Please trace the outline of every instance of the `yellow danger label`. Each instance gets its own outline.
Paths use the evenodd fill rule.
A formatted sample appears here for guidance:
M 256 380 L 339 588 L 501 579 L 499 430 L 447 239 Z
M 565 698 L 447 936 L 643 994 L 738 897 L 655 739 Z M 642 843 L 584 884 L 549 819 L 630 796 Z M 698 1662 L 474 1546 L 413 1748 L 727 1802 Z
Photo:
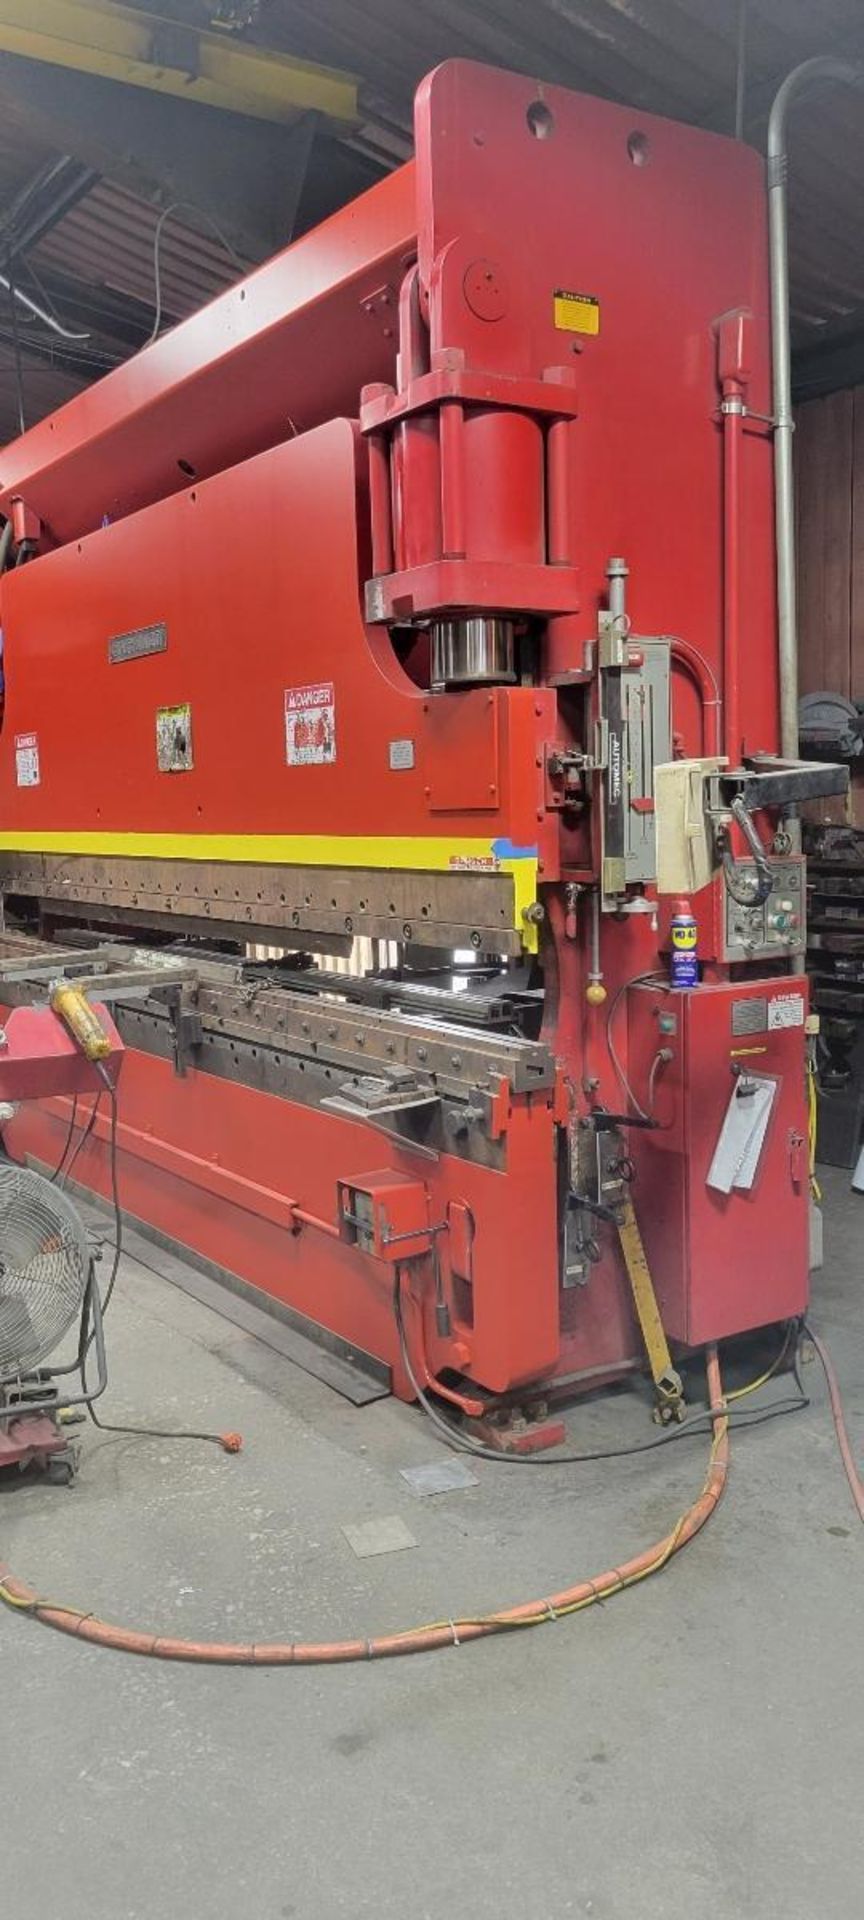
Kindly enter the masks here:
M 557 329 L 597 336 L 599 334 L 600 320 L 599 300 L 596 296 L 557 289 L 553 296 L 554 324 Z

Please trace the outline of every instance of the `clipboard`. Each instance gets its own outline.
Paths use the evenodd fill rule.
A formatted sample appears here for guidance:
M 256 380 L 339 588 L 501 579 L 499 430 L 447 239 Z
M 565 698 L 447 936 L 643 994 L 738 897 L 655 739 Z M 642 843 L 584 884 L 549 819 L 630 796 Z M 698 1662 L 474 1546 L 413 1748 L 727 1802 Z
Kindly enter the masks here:
M 750 1191 L 754 1186 L 777 1092 L 777 1081 L 774 1077 L 748 1072 L 740 1075 L 732 1092 L 706 1179 L 707 1185 L 715 1191 L 727 1195 L 734 1190 Z

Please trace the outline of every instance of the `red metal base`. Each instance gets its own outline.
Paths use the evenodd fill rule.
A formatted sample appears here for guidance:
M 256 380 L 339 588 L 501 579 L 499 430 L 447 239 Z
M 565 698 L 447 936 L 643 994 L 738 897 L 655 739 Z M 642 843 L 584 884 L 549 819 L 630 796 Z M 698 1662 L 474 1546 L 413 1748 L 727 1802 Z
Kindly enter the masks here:
M 121 1202 L 130 1215 L 389 1365 L 397 1396 L 414 1397 L 403 1367 L 393 1310 L 394 1267 L 339 1239 L 337 1223 L 339 1182 L 381 1162 L 381 1137 L 360 1123 L 193 1071 L 178 1080 L 168 1062 L 131 1050 L 125 1054 L 119 1105 L 118 1154 Z M 523 1400 L 525 1387 L 545 1390 L 558 1374 L 583 1375 L 590 1386 L 629 1370 L 640 1350 L 625 1287 L 613 1264 L 597 1269 L 581 1296 L 574 1330 L 562 1329 L 562 1297 L 559 1292 L 553 1113 L 539 1098 L 513 1102 L 506 1133 L 506 1172 L 445 1155 L 424 1161 L 393 1148 L 394 1171 L 429 1184 L 430 1220 L 452 1219 L 458 1206 L 470 1208 L 475 1230 L 468 1279 L 455 1271 L 464 1252 L 446 1233 L 438 1241 L 453 1330 L 443 1337 L 436 1327 L 431 1272 L 416 1262 L 403 1275 L 406 1330 L 417 1379 L 459 1378 L 467 1395 Z M 68 1128 L 69 1102 L 61 1099 L 22 1107 L 4 1132 L 10 1153 L 56 1164 Z M 75 1162 L 75 1178 L 107 1199 L 110 1195 L 109 1115 L 104 1111 Z M 301 1223 L 315 1215 L 329 1233 Z
M 550 1419 L 545 1411 L 535 1418 L 530 1411 L 517 1408 L 502 1408 L 480 1419 L 467 1422 L 467 1430 L 486 1446 L 498 1452 L 526 1454 L 549 1450 L 562 1444 L 566 1438 L 566 1429 L 563 1421 Z
M 69 1452 L 68 1437 L 49 1415 L 29 1415 L 25 1413 L 10 1421 L 0 1423 L 0 1469 L 15 1466 L 22 1470 L 32 1463 L 44 1469 L 52 1458 Z

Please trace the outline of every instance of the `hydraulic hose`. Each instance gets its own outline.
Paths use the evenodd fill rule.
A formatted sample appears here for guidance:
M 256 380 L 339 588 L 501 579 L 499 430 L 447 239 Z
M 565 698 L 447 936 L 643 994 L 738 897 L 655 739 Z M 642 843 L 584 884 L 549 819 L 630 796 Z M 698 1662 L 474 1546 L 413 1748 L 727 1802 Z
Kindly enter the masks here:
M 838 1378 L 827 1346 L 807 1323 L 805 1330 L 815 1349 L 825 1374 L 840 1453 L 852 1496 L 860 1519 L 864 1522 L 864 1485 L 857 1470 L 846 1425 Z
M 489 1614 L 447 1619 L 376 1638 L 340 1641 L 249 1643 L 186 1640 L 115 1626 L 79 1609 L 46 1601 L 8 1570 L 0 1569 L 0 1601 L 50 1627 L 83 1641 L 117 1651 L 153 1658 L 204 1664 L 259 1666 L 303 1666 L 374 1660 L 453 1647 L 521 1628 L 544 1624 L 581 1611 L 661 1571 L 701 1530 L 717 1507 L 725 1487 L 729 1461 L 728 1421 L 716 1346 L 707 1351 L 707 1373 L 713 1436 L 707 1473 L 701 1492 L 666 1536 L 640 1554 L 614 1568 L 546 1597 Z

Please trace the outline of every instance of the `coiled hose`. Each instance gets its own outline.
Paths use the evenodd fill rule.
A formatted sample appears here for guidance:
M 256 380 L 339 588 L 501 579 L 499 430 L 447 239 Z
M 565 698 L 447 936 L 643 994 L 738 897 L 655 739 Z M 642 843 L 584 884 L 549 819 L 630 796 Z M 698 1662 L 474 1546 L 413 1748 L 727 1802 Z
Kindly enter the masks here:
M 452 1647 L 523 1628 L 544 1624 L 581 1611 L 658 1573 L 693 1539 L 711 1517 L 724 1491 L 729 1463 L 728 1425 L 717 1348 L 707 1349 L 707 1374 L 713 1434 L 707 1474 L 700 1494 L 665 1537 L 626 1563 L 546 1597 L 490 1614 L 446 1619 L 376 1638 L 341 1641 L 246 1643 L 176 1639 L 113 1625 L 79 1609 L 45 1600 L 7 1569 L 0 1569 L 0 1601 L 58 1631 L 111 1650 L 160 1659 L 205 1664 L 260 1666 L 316 1665 L 382 1659 Z

